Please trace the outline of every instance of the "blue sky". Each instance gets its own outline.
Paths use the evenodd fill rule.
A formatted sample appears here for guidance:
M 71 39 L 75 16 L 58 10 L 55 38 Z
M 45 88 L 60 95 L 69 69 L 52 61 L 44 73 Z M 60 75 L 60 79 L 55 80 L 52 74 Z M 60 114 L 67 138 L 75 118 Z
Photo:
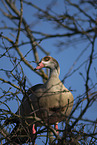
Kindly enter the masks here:
M 66 43 L 68 40 L 73 38 L 67 38 L 63 37 L 65 38 L 53 38 L 42 41 L 40 44 L 46 51 L 50 53 L 50 56 L 54 57 L 59 63 L 61 70 L 60 75 L 60 79 L 62 80 L 72 66 L 73 64 L 80 55 L 83 50 L 87 47 L 86 51 L 84 53 L 79 59 L 73 68 L 72 71 L 78 68 L 83 62 L 89 58 L 91 51 L 91 44 L 88 48 L 88 42 L 84 40 L 80 42 L 76 40 L 73 44 L 70 44 L 66 46 L 64 46 L 59 49 L 56 46 L 60 40 Z M 35 16 L 36 10 L 33 8 L 24 5 L 23 14 L 24 17 L 28 23 L 29 24 L 35 20 L 36 24 L 32 27 L 32 31 L 39 31 L 44 33 L 53 34 L 57 34 L 55 33 L 62 34 L 64 33 L 68 30 L 64 29 L 59 29 L 55 28 L 55 25 L 51 22 L 46 22 L 46 20 L 37 20 Z M 84 93 L 85 89 L 85 83 L 81 75 L 80 76 L 80 72 L 83 73 L 84 77 L 86 77 L 86 70 L 88 63 L 85 63 L 79 70 L 74 73 L 64 81 L 64 85 L 68 88 L 70 87 L 73 91 L 72 93 L 74 97 L 75 98 Z M 25 75 L 29 79 L 32 86 L 38 83 L 42 83 L 42 81 L 41 77 L 34 72 L 30 70 L 27 66 L 24 65 L 24 63 L 21 63 L 23 67 Z M 93 120 L 97 118 L 97 112 L 96 114 L 97 107 L 97 103 L 96 101 L 85 114 L 84 118 L 89 118 Z M 64 13 L 66 9 L 65 5 L 63 4 L 63 0 L 61 2 L 57 1 L 57 5 L 53 7 L 53 11 L 57 13 L 57 15 L 61 14 L 65 14 Z M 90 76 L 94 84 L 97 82 L 97 77 L 94 70 L 95 67 L 97 72 L 97 59 L 94 59 L 93 62 L 90 73 Z M 0 67 L 4 69 L 10 70 L 12 67 L 10 62 L 7 57 L 3 57 L 0 62 Z M 51 2 L 50 1 L 40 0 L 42 1 L 37 0 L 32 2 L 41 8 L 46 9 L 46 4 Z M 8 102 L 8 103 L 13 111 L 14 112 L 16 111 L 18 106 L 16 102 L 12 100 Z M 32 47 L 29 45 L 25 46 L 21 47 L 20 48 L 23 55 Z M 3 35 L 7 36 L 14 40 L 14 38 L 7 30 L 3 30 Z M 27 60 L 32 61 L 33 61 L 34 60 L 32 52 L 27 56 Z M 20 41 L 28 41 L 28 39 L 21 33 L 20 37 Z M 0 71 L 0 77 L 6 79 L 4 80 L 8 80 L 8 79 L 3 71 Z M 37 50 L 39 54 L 40 59 L 45 56 L 38 47 Z M 2 88 L 6 90 L 8 89 L 8 85 L 0 83 L 1 87 Z M 73 8 L 68 8 L 68 7 L 66 8 L 71 10 L 69 12 L 71 15 L 77 11 Z M 6 19 L 7 24 L 8 26 L 15 25 L 11 23 L 11 22 Z M 13 50 L 9 51 L 15 56 L 17 56 L 17 53 Z M 76 118 L 80 112 L 77 110 L 74 114 Z M 97 10 L 92 10 L 88 12 L 96 14 Z M 87 29 L 88 26 L 84 24 L 82 28 Z M 0 48 L 0 54 L 5 53 L 3 52 L 5 51 Z M 35 34 L 34 35 L 37 39 L 41 37 Z M 37 65 L 32 62 L 31 65 L 35 67 Z M 97 49 L 95 49 L 94 55 L 95 53 L 97 57 Z M 7 47 L 10 45 L 6 42 Z M 95 47 L 96 47 L 97 43 L 97 41 L 96 40 Z M 19 5 L 18 1 L 17 3 L 17 7 Z M 0 17 L 2 17 L 2 15 L 0 12 Z M 1 19 L 5 20 L 5 17 Z M 3 26 L 2 22 L 0 26 Z M 2 43 L 2 40 L 0 40 L 0 43 Z M 92 16 L 95 17 L 95 15 Z M 76 38 L 77 39 L 78 35 Z

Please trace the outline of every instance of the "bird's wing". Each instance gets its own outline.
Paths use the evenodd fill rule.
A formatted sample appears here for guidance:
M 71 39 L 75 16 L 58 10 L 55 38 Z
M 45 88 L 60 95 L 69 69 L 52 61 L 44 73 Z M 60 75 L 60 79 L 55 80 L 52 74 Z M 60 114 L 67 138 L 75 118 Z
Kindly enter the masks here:
M 21 109 L 21 111 L 18 109 L 17 112 L 14 114 L 19 115 L 19 114 L 21 115 L 24 114 L 24 110 L 29 109 L 29 106 L 28 106 L 29 104 L 28 104 L 27 98 L 29 98 L 30 95 L 34 95 L 34 93 L 36 90 L 41 87 L 43 84 L 37 84 L 37 85 L 33 86 L 32 87 L 28 89 L 28 91 L 25 94 L 23 98 L 21 104 L 19 108 L 23 108 L 24 107 L 24 110 L 23 109 Z M 19 118 L 13 115 L 11 115 L 9 118 L 6 119 L 6 121 L 4 122 L 4 125 L 7 125 L 7 124 L 17 123 L 18 124 L 19 123 Z M 19 113 L 19 111 L 21 112 Z M 22 106 L 24 106 L 22 107 Z

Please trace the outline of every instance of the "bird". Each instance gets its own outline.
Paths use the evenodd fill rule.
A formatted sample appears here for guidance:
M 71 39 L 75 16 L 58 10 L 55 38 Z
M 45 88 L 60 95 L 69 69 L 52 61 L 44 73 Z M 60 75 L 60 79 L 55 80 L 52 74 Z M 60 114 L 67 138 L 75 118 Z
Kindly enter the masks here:
M 37 117 L 45 123 L 50 125 L 57 124 L 57 122 L 60 122 L 66 119 L 70 114 L 72 110 L 73 106 L 74 99 L 72 93 L 67 89 L 59 78 L 60 70 L 59 64 L 57 61 L 57 60 L 50 56 L 46 56 L 42 58 L 35 69 L 35 71 L 39 71 L 37 70 L 44 68 L 48 68 L 50 71 L 48 80 L 43 84 L 38 84 L 30 88 L 24 96 L 24 97 L 19 108 L 16 113 L 16 115 L 18 115 L 21 117 L 17 120 L 17 124 L 15 128 L 16 129 L 13 129 L 12 133 L 16 133 L 16 134 L 13 138 L 15 142 L 19 143 L 21 142 L 23 143 L 28 140 L 29 137 L 27 136 L 24 138 L 17 137 L 17 134 L 25 135 L 28 129 L 30 130 L 30 133 L 35 134 L 35 130 L 33 126 L 32 128 L 32 124 L 36 124 L 34 125 L 39 126 L 39 121 L 35 121 L 35 117 Z M 23 120 L 27 120 L 25 121 L 23 123 Z M 23 127 L 26 126 L 27 126 L 27 128 Z M 16 119 L 12 119 L 15 120 L 16 122 Z M 21 126 L 20 123 L 20 121 L 21 122 Z

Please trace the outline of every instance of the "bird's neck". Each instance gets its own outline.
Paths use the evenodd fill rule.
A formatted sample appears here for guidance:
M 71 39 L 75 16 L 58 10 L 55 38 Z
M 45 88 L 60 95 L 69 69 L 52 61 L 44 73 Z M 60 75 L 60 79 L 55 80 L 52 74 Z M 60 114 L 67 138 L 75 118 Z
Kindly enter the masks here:
M 52 78 L 59 78 L 60 68 L 58 67 L 59 68 L 50 69 L 50 74 L 49 79 Z
M 58 66 L 57 68 L 51 69 L 50 70 L 49 78 L 48 79 L 45 83 L 44 85 L 46 88 L 50 88 L 52 86 L 56 84 L 60 81 L 59 78 L 60 68 Z
M 59 83 L 59 78 L 60 68 L 56 69 L 50 69 L 50 73 L 49 78 L 46 83 L 47 86 L 53 85 L 57 83 L 58 81 Z

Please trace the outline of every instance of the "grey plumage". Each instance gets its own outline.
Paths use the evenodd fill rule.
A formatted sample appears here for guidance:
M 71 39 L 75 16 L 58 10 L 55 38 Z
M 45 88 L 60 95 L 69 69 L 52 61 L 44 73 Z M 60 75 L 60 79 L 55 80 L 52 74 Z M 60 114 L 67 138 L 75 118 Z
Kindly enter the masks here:
M 39 68 L 45 67 L 50 69 L 50 76 L 46 83 L 42 84 L 35 85 L 34 87 L 30 88 L 23 99 L 21 104 L 17 112 L 15 113 L 25 118 L 27 117 L 34 116 L 34 117 L 36 116 L 41 119 L 46 123 L 50 124 L 54 124 L 57 122 L 59 122 L 66 119 L 66 117 L 68 117 L 72 110 L 73 104 L 73 96 L 71 92 L 66 88 L 60 80 L 59 78 L 60 68 L 58 63 L 55 59 L 50 56 L 45 56 L 47 57 L 44 57 L 36 68 L 37 69 L 41 69 Z M 28 125 L 29 123 L 29 127 L 27 126 L 30 131 L 33 123 L 34 122 L 35 124 L 35 120 L 33 119 L 27 119 L 25 124 L 23 121 L 20 121 L 22 125 L 24 123 L 24 125 L 27 123 Z M 12 133 L 17 132 L 17 134 L 24 133 L 24 131 L 26 135 L 26 131 L 22 128 L 22 130 L 21 132 L 16 130 L 20 128 L 16 126 Z M 36 124 L 37 126 L 40 125 L 37 121 Z M 28 138 L 25 138 L 27 139 L 23 139 L 24 143 Z M 19 142 L 19 140 L 16 139 L 16 142 Z M 19 139 L 21 140 L 20 137 Z M 20 120 L 22 120 L 21 118 Z

